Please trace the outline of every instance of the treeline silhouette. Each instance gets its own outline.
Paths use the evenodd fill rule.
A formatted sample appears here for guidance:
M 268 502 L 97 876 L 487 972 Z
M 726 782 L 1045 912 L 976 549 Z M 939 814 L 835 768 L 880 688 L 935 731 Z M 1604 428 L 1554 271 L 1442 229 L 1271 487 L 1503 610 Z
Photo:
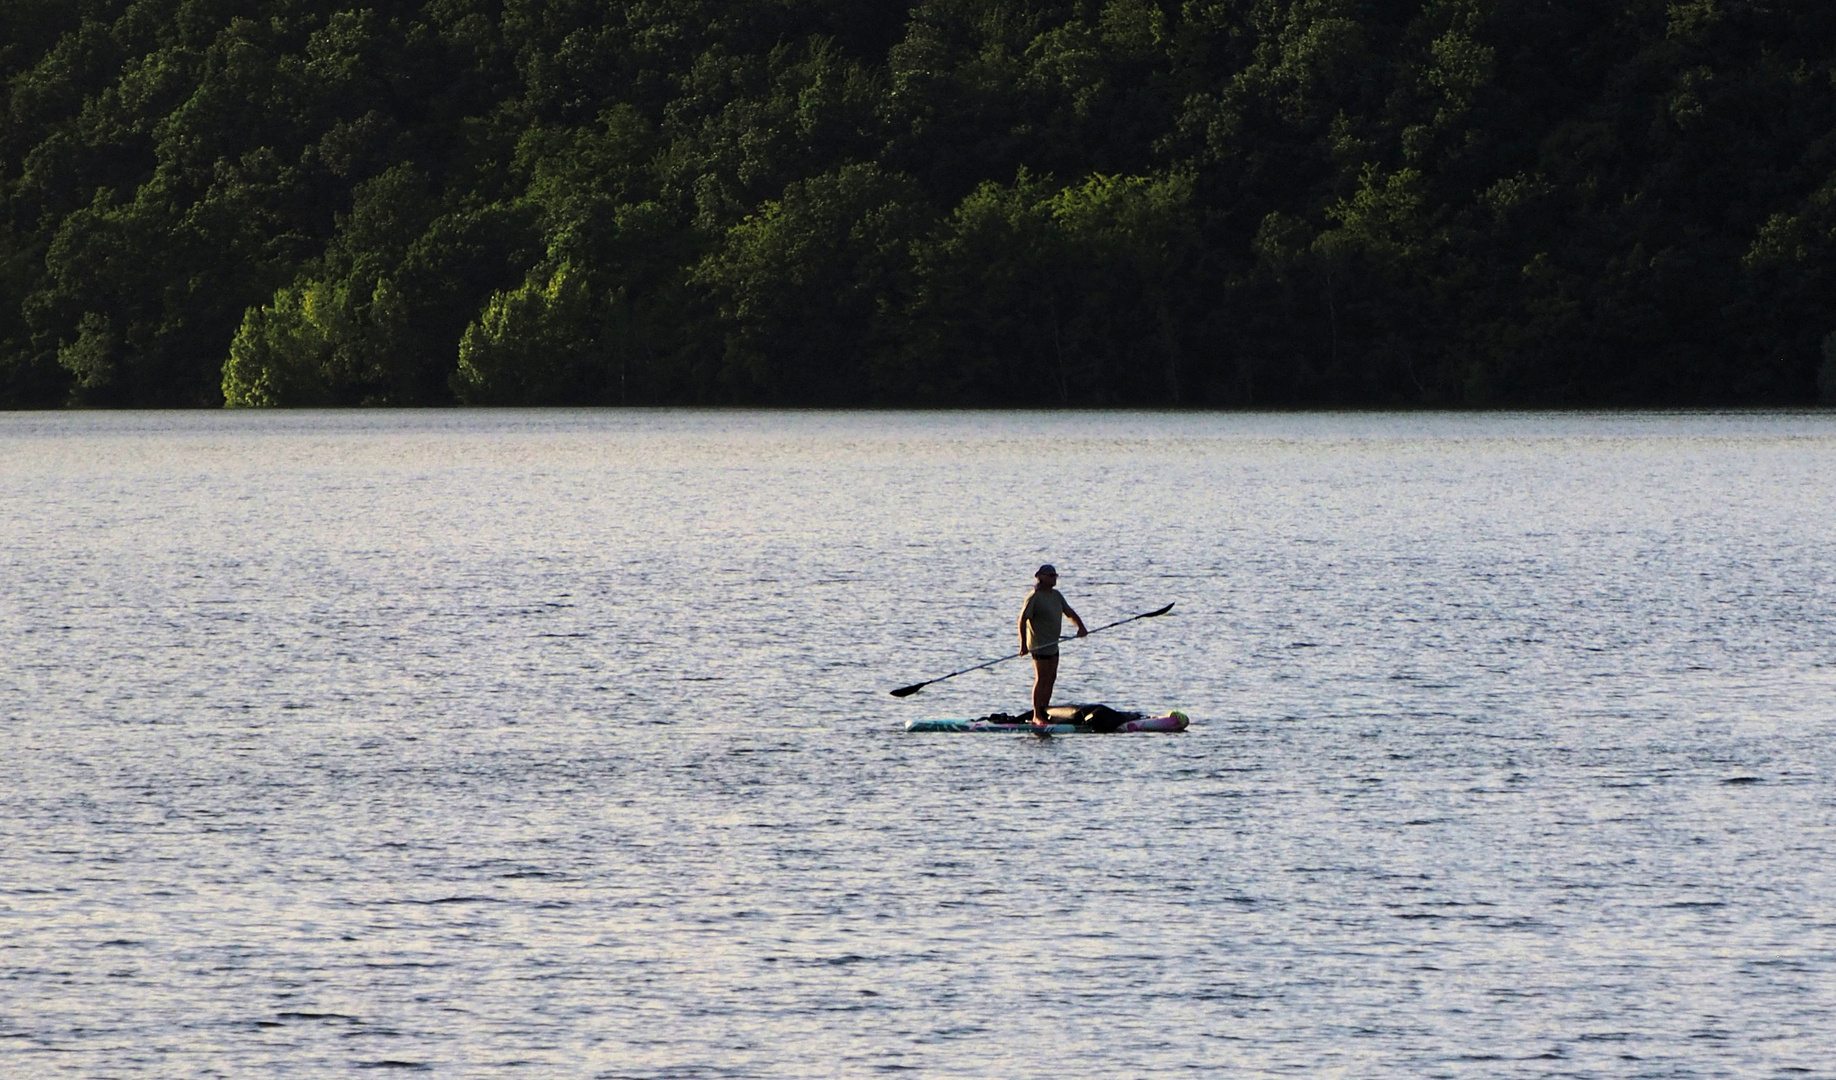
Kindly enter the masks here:
M 399 0 L 0 0 L 0 406 L 607 404 L 1398 406 L 1762 404 L 1836 399 L 1836 3 L 1825 0 L 1025 0 Z

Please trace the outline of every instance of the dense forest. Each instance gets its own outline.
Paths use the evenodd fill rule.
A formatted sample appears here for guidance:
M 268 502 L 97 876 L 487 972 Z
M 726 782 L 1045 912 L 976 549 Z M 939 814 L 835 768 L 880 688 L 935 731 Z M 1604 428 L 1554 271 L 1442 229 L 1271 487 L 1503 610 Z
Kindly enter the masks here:
M 109 406 L 555 404 L 1398 406 L 1763 404 L 1836 400 L 1836 2 L 1793 0 L 371 0 L 0 0 L 0 407 Z

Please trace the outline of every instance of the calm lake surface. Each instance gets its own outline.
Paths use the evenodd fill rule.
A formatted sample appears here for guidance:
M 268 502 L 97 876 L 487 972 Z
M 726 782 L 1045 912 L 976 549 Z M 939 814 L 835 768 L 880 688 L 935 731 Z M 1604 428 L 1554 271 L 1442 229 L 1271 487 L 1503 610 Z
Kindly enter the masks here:
M 1836 1075 L 1836 414 L 1221 415 L 475 411 L 0 415 L 0 1075 L 19 1077 L 335 1076 L 384 1067 L 459 1077 L 1171 1076 L 1612 1077 Z M 1057 738 L 904 734 L 904 720 L 1026 708 L 1031 675 L 1016 661 L 893 700 L 887 690 L 1004 654 L 1035 565 L 1048 559 L 1092 626 L 1176 602 L 1174 613 L 1067 646 L 1058 699 L 1193 715 L 1188 734 Z

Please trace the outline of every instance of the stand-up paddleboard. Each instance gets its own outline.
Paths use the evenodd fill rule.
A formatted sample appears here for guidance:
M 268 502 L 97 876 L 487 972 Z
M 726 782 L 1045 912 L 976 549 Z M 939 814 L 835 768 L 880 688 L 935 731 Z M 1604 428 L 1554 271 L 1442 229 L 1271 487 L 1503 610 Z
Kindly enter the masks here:
M 906 723 L 905 731 L 916 733 L 1102 734 L 1149 732 L 1180 732 L 1186 730 L 1190 722 L 1185 713 L 1177 711 L 1152 717 L 1136 712 L 1123 712 L 1100 705 L 1051 706 L 1047 711 L 1048 725 L 1036 727 L 1030 723 L 1030 712 L 1017 716 L 998 714 L 972 719 L 915 719 Z

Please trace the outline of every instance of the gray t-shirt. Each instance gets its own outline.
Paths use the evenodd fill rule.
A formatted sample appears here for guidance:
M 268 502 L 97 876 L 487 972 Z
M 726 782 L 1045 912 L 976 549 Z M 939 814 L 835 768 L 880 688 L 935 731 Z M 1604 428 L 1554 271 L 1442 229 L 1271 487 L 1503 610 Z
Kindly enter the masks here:
M 1057 642 L 1062 635 L 1063 617 L 1067 602 L 1055 588 L 1034 590 L 1028 597 L 1022 615 L 1027 630 L 1026 645 L 1036 656 L 1057 656 L 1059 651 Z M 1034 651 L 1035 643 L 1053 642 Z

